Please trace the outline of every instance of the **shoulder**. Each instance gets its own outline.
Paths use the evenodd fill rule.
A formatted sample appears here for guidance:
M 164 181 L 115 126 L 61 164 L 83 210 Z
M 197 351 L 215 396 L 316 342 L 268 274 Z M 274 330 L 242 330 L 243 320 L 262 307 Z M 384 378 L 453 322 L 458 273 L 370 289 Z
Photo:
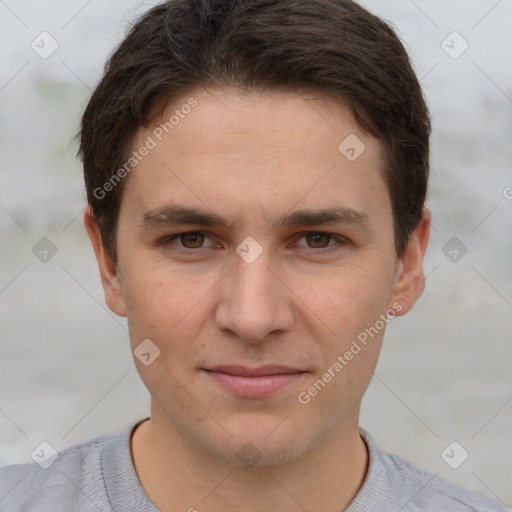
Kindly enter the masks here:
M 500 504 L 479 494 L 448 482 L 439 476 L 418 468 L 399 456 L 381 453 L 380 458 L 385 466 L 390 485 L 397 497 L 401 495 L 407 498 L 402 505 L 405 511 L 441 510 L 459 512 L 508 512 L 507 508 Z
M 430 511 L 457 512 L 510 512 L 507 508 L 500 504 L 479 494 L 450 483 L 440 477 L 415 466 L 399 456 L 380 452 L 377 447 L 375 442 L 368 432 L 360 427 L 360 434 L 368 448 L 369 458 L 369 465 L 367 475 L 359 492 L 348 511 L 353 512 L 365 512 L 371 510 L 378 510 L 382 512 L 426 512 Z
M 108 502 L 103 475 L 101 454 L 104 446 L 126 434 L 123 432 L 93 439 L 70 447 L 58 453 L 56 459 L 49 465 L 43 463 L 39 464 L 37 462 L 7 466 L 0 468 L 0 512 L 32 511 L 51 510 L 55 512 L 77 510 L 84 511 L 100 509 L 104 511 L 112 510 L 107 506 Z

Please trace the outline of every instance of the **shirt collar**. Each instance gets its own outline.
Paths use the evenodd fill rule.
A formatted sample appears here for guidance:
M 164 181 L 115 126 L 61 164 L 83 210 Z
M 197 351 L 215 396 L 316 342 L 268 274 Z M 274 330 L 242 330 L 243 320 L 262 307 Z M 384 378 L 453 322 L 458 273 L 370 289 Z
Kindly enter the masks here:
M 144 492 L 136 474 L 131 455 L 131 435 L 139 424 L 149 419 L 146 418 L 113 438 L 105 447 L 102 452 L 102 460 L 103 472 L 107 493 L 114 510 L 121 510 L 125 512 L 159 512 Z M 377 510 L 384 512 L 393 510 L 395 503 L 389 490 L 390 486 L 385 466 L 382 461 L 375 442 L 368 432 L 360 427 L 359 431 L 368 451 L 369 461 L 367 474 L 360 489 L 354 499 L 345 512 L 365 512 Z
M 142 488 L 135 471 L 131 454 L 131 435 L 138 425 L 147 419 L 146 418 L 113 438 L 104 448 L 102 452 L 102 463 L 104 480 L 108 496 L 114 510 L 126 512 L 159 512 L 155 506 L 149 499 Z
M 360 427 L 359 429 L 360 435 L 367 447 L 369 459 L 368 470 L 362 486 L 352 502 L 346 510 L 346 512 L 365 512 L 377 510 L 384 512 L 394 510 L 396 504 L 389 490 L 390 486 L 387 474 L 386 468 L 381 458 L 375 442 L 368 432 Z

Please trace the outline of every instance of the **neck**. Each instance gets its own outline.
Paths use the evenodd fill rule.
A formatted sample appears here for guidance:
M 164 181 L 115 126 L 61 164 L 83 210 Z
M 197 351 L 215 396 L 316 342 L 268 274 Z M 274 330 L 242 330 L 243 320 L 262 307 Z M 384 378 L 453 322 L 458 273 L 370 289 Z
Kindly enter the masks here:
M 259 512 L 271 510 L 277 512 L 295 512 L 299 510 L 323 510 L 327 512 L 339 512 L 345 510 L 354 498 L 362 484 L 367 473 L 368 459 L 366 445 L 359 435 L 358 422 L 344 426 L 322 441 L 316 448 L 285 464 L 265 467 L 246 467 L 234 466 L 206 452 L 173 425 L 162 420 L 152 407 L 152 419 L 140 424 L 133 434 L 131 443 L 134 466 L 141 485 L 148 497 L 161 512 L 179 510 L 203 512 L 238 512 L 241 508 L 248 512 Z

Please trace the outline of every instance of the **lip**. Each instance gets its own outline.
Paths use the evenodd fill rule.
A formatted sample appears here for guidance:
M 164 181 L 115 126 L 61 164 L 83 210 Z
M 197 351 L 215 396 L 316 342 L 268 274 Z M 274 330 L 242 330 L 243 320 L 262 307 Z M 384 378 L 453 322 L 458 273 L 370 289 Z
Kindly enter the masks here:
M 259 398 L 273 394 L 295 383 L 307 372 L 297 369 L 284 366 L 274 365 L 268 365 L 259 367 L 251 368 L 235 365 L 225 365 L 202 369 L 209 378 L 225 389 L 238 396 L 249 398 Z
M 267 365 L 253 368 L 237 365 L 221 365 L 205 369 L 211 371 L 228 374 L 236 376 L 256 377 L 287 374 L 302 372 L 302 370 L 295 368 L 279 365 Z

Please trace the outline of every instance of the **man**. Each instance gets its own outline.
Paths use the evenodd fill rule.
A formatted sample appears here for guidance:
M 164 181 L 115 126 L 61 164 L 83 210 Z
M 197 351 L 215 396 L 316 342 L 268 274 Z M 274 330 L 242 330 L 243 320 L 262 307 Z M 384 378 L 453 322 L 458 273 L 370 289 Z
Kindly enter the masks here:
M 422 264 L 429 237 L 430 213 L 424 206 L 428 176 L 430 122 L 423 96 L 403 46 L 387 24 L 350 0 L 279 1 L 275 0 L 171 0 L 146 12 L 112 55 L 85 111 L 79 136 L 88 201 L 84 222 L 96 254 L 107 305 L 116 314 L 127 317 L 135 364 L 152 397 L 150 417 L 120 434 L 102 437 L 65 450 L 44 469 L 35 464 L 8 467 L 0 470 L 0 510 L 47 511 L 311 511 L 503 511 L 504 507 L 416 468 L 397 456 L 379 454 L 370 434 L 359 427 L 360 404 L 376 366 L 386 325 L 394 317 L 407 313 L 424 289 Z

